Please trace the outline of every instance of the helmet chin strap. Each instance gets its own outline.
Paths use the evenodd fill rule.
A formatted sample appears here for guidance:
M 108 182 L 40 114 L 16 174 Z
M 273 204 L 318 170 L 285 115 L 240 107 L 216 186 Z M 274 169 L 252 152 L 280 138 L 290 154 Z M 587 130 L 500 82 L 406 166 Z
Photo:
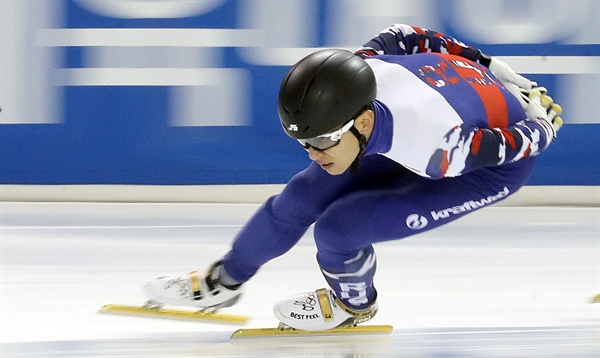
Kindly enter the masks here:
M 359 142 L 359 152 L 357 156 L 354 160 L 351 165 L 351 174 L 358 175 L 360 171 L 360 161 L 364 156 L 367 143 L 367 139 L 365 135 L 360 133 L 356 127 L 352 126 L 349 131 L 356 137 Z

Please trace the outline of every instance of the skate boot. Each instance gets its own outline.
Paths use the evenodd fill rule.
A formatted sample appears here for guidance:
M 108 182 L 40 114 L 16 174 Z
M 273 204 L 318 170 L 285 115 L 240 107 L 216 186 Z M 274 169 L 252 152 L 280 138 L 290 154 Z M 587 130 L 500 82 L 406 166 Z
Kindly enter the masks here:
M 202 277 L 196 270 L 186 275 L 157 277 L 149 281 L 144 288 L 146 294 L 149 298 L 149 304 L 160 305 L 166 305 L 189 306 L 199 307 L 204 310 L 213 311 L 220 308 L 232 306 L 240 297 L 243 291 L 241 284 L 234 287 L 226 287 L 219 282 L 219 273 L 222 268 L 222 262 L 217 260 L 209 269 L 206 275 Z
M 351 326 L 368 321 L 376 314 L 378 308 L 376 300 L 368 309 L 357 311 L 349 308 L 335 296 L 334 292 L 330 289 L 321 288 L 315 291 L 298 295 L 282 300 L 275 305 L 273 310 L 275 315 L 280 321 L 282 325 L 300 330 L 315 331 L 327 330 L 340 327 Z

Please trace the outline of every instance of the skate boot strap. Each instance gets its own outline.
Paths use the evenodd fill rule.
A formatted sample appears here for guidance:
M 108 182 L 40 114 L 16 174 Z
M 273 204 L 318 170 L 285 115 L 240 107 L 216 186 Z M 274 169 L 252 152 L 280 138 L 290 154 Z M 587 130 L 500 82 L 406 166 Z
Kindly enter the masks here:
M 202 289 L 202 279 L 199 275 L 197 271 L 191 271 L 190 274 L 190 280 L 193 293 L 193 300 L 199 300 L 203 298 Z M 216 280 L 213 281 L 213 273 L 216 265 L 212 265 L 207 272 L 204 280 L 208 290 L 213 296 L 219 293 L 219 291 L 216 284 Z
M 190 280 L 193 293 L 193 298 L 194 300 L 198 300 L 202 299 L 201 288 L 201 280 L 198 275 L 198 271 L 194 271 L 190 272 Z
M 333 313 L 331 307 L 332 307 L 328 291 L 324 288 L 317 290 L 316 291 L 317 296 L 321 309 L 324 320 L 327 321 L 333 319 Z
M 337 297 L 333 296 L 335 304 L 344 311 L 349 314 L 355 317 L 354 322 L 357 323 L 363 322 L 369 320 L 376 314 L 377 310 L 377 304 L 373 304 L 367 309 L 358 311 L 350 308 L 346 305 Z M 330 300 L 331 298 L 329 294 L 327 289 L 324 288 L 316 290 L 317 295 L 320 305 L 324 320 L 327 321 L 333 319 L 332 305 Z
M 360 311 L 352 309 L 346 306 L 340 299 L 336 297 L 335 301 L 338 306 L 347 313 L 355 317 L 355 323 L 360 323 L 371 319 L 376 314 L 378 309 L 377 304 L 374 304 L 368 308 L 364 310 L 360 310 Z

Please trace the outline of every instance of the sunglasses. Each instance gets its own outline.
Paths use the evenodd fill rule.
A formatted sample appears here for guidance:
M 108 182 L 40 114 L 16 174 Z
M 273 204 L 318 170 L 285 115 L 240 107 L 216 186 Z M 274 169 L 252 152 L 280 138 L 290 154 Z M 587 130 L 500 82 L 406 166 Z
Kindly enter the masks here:
M 318 151 L 323 151 L 331 148 L 339 144 L 341 139 L 342 135 L 350 130 L 354 124 L 354 118 L 348 122 L 341 128 L 333 132 L 320 135 L 319 136 L 305 139 L 298 139 L 298 141 L 304 148 L 308 149 L 311 147 Z

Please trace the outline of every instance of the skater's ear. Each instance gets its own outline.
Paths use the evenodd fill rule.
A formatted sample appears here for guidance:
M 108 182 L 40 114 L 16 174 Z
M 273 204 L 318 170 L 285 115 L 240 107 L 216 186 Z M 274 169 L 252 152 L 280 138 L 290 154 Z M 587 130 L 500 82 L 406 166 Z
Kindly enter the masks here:
M 373 110 L 368 109 L 363 111 L 359 117 L 355 121 L 355 126 L 359 132 L 369 138 L 373 130 L 375 117 Z

